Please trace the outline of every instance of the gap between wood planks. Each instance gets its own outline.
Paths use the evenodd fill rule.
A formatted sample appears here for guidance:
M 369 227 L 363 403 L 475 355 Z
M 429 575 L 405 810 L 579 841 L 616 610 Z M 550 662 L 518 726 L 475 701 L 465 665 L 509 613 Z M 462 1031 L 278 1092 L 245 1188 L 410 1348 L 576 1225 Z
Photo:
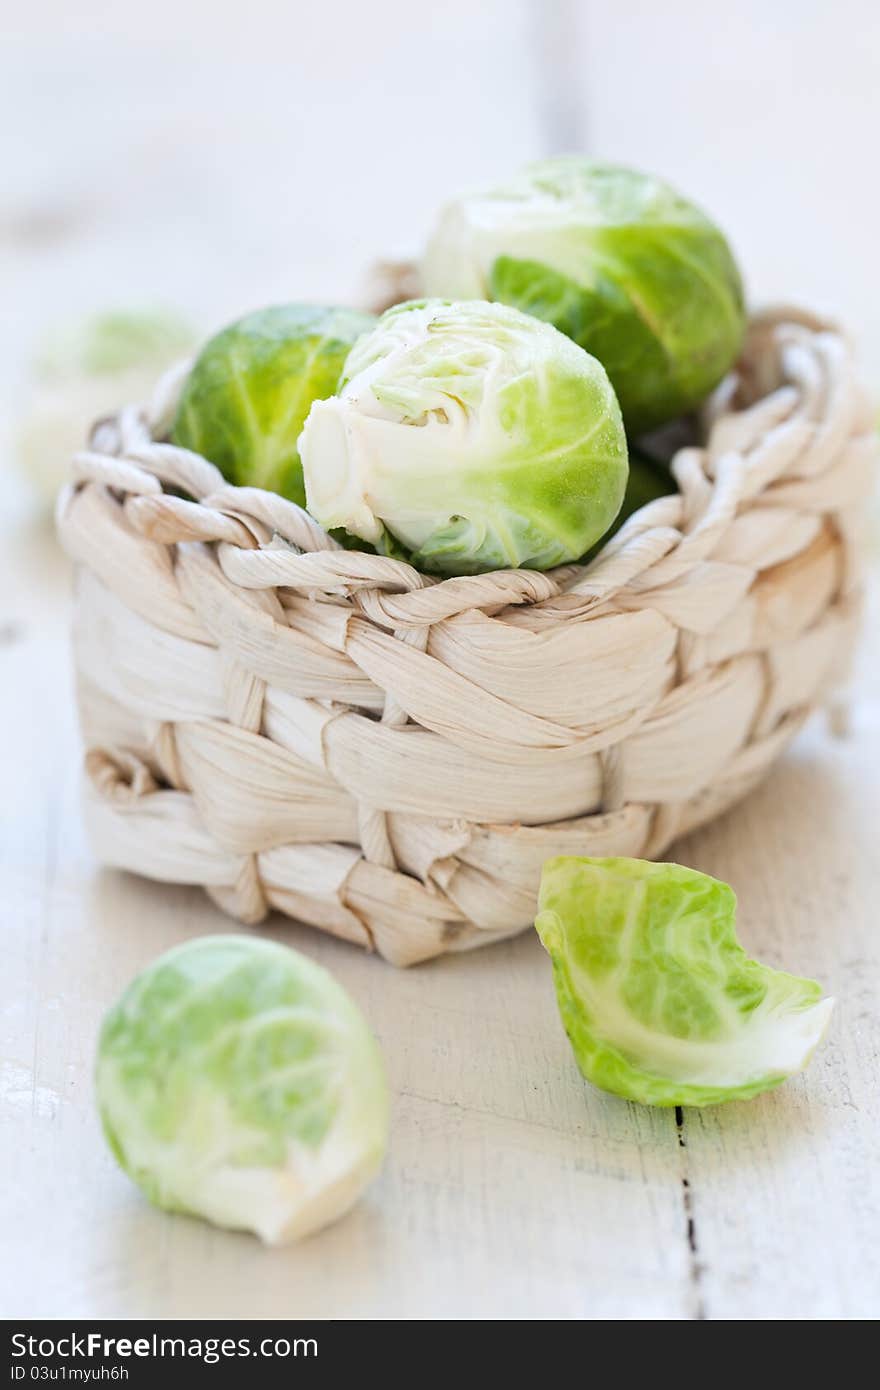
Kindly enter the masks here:
M 685 1133 L 683 1108 L 677 1105 L 674 1112 L 680 1155 L 682 1202 L 689 1253 L 689 1274 L 690 1290 L 693 1301 L 692 1320 L 707 1320 L 707 1310 L 702 1288 L 703 1265 L 699 1257 L 699 1248 L 697 1232 L 693 1191 L 690 1180 L 688 1154 Z

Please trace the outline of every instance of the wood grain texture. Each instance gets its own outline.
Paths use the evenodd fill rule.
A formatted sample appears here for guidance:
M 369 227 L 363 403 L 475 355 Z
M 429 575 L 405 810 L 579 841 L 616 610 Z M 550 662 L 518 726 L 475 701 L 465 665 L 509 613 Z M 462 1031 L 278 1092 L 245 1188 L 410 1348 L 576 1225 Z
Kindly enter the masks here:
M 752 1102 L 684 1115 L 640 1109 L 590 1089 L 579 1077 L 557 1017 L 546 959 L 534 936 L 403 972 L 309 929 L 272 924 L 271 933 L 327 964 L 361 1002 L 384 1047 L 394 1098 L 393 1141 L 384 1173 L 355 1211 L 335 1227 L 293 1249 L 267 1252 L 254 1241 L 151 1210 L 116 1168 L 100 1137 L 91 1094 L 92 1049 L 100 1016 L 133 973 L 163 949 L 200 933 L 234 928 L 197 890 L 169 888 L 95 869 L 83 839 L 78 809 L 78 740 L 74 725 L 66 644 L 67 577 L 50 538 L 29 528 L 11 507 L 13 535 L 2 580 L 0 714 L 4 779 L 0 857 L 4 959 L 0 1171 L 6 1255 L 0 1275 L 0 1307 L 7 1316 L 351 1316 L 363 1318 L 847 1318 L 875 1316 L 880 1306 L 880 1215 L 875 1177 L 880 1133 L 878 1086 L 880 940 L 874 920 L 880 877 L 876 854 L 880 712 L 876 640 L 866 649 L 851 739 L 834 741 L 817 721 L 759 791 L 725 818 L 678 846 L 677 858 L 732 881 L 740 896 L 742 939 L 763 959 L 820 977 L 839 999 L 831 1036 L 806 1075 Z

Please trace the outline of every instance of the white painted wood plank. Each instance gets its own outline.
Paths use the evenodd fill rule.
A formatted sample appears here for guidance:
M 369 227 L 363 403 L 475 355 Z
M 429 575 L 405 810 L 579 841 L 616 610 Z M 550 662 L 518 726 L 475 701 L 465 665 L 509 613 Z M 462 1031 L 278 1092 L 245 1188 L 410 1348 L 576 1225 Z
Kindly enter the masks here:
M 709 1317 L 772 1318 L 873 1318 L 880 1310 L 880 969 L 878 828 L 880 810 L 880 702 L 866 698 L 855 708 L 853 737 L 844 742 L 831 739 L 821 727 L 813 727 L 771 778 L 743 807 L 677 848 L 680 857 L 733 883 L 739 894 L 741 935 L 748 948 L 771 964 L 819 978 L 837 1001 L 830 1034 L 807 1073 L 751 1103 L 684 1115 L 703 1299 Z

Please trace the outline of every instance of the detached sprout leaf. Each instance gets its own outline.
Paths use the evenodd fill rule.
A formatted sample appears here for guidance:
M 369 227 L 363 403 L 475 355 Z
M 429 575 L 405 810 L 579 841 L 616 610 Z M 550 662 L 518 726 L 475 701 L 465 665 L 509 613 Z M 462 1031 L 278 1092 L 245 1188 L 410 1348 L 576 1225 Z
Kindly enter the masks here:
M 833 1004 L 816 982 L 772 969 L 749 958 L 737 941 L 735 930 L 736 897 L 728 885 L 677 864 L 657 864 L 636 859 L 559 857 L 548 861 L 543 868 L 536 929 L 552 960 L 560 1013 L 581 1071 L 596 1086 L 636 1102 L 660 1106 L 706 1105 L 756 1096 L 805 1067 L 827 1028 Z
M 623 500 L 628 468 L 626 440 L 616 397 L 602 365 L 550 325 L 499 303 L 413 301 L 387 310 L 372 332 L 359 339 L 348 357 L 338 395 L 314 403 L 299 441 L 309 511 L 327 528 L 342 527 L 386 553 L 407 555 L 423 569 L 452 576 L 520 566 L 543 570 L 581 557 L 612 523 Z
M 366 1022 L 342 987 L 321 967 L 296 952 L 271 941 L 232 935 L 199 938 L 165 954 L 135 979 L 105 1019 L 100 1036 L 96 1072 L 97 1097 L 105 1134 L 118 1163 L 158 1206 L 197 1215 L 221 1226 L 252 1231 L 272 1245 L 296 1239 L 342 1216 L 377 1171 L 387 1144 L 388 1096 L 380 1054 Z

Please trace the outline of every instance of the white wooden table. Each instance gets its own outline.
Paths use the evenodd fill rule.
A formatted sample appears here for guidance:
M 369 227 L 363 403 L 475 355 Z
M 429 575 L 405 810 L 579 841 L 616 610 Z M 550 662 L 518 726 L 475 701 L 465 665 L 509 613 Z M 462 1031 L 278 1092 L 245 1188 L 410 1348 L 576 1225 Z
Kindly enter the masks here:
M 65 640 L 68 575 L 50 537 L 33 526 L 7 488 L 0 582 L 0 766 L 3 770 L 0 925 L 3 943 L 0 1181 L 4 1254 L 0 1266 L 0 1313 L 29 1316 L 715 1319 L 868 1317 L 880 1313 L 880 1035 L 877 826 L 880 813 L 880 669 L 876 636 L 865 653 L 851 739 L 834 741 L 817 721 L 758 793 L 720 822 L 678 846 L 678 858 L 732 881 L 740 896 L 742 938 L 762 959 L 819 977 L 839 1000 L 830 1036 L 805 1076 L 753 1101 L 677 1117 L 606 1097 L 581 1081 L 558 1020 L 546 957 L 534 936 L 403 972 L 306 928 L 273 923 L 272 934 L 314 955 L 337 974 L 363 1006 L 382 1042 L 394 1096 L 392 1145 L 381 1178 L 349 1217 L 298 1247 L 269 1251 L 254 1240 L 152 1210 L 115 1166 L 99 1134 L 90 1085 L 95 1034 L 102 1013 L 135 971 L 164 949 L 201 932 L 235 929 L 199 891 L 160 886 L 96 868 L 83 839 L 77 807 L 78 753 Z

